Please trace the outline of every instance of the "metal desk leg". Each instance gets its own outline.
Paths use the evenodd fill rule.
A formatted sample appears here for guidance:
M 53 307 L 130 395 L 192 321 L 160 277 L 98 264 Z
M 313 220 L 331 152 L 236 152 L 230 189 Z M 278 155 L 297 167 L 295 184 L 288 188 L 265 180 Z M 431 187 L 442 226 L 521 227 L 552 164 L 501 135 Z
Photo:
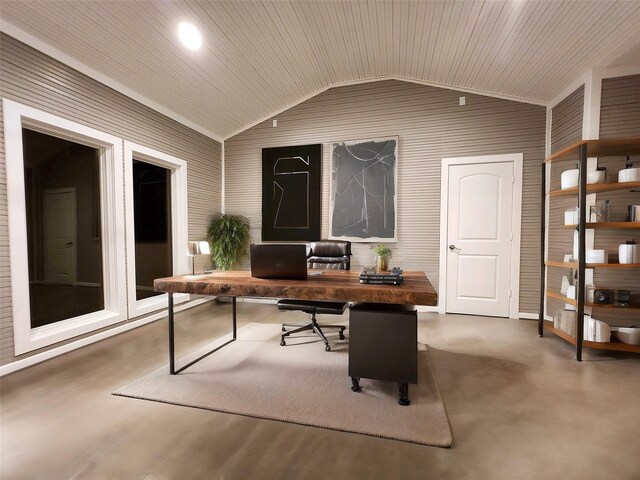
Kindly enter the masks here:
M 169 331 L 169 352 L 170 372 L 171 376 L 176 374 L 175 369 L 175 348 L 174 325 L 174 307 L 173 294 L 168 292 L 168 309 Z
M 232 339 L 204 354 L 195 359 L 178 369 L 175 368 L 175 355 L 174 308 L 173 295 L 169 293 L 168 313 L 169 323 L 169 350 L 170 374 L 173 375 L 177 374 L 188 368 L 202 359 L 210 355 L 216 351 L 231 343 L 237 339 L 236 297 L 232 297 Z
M 236 312 L 236 296 L 232 297 L 232 324 L 233 334 L 232 336 L 233 340 L 237 340 L 237 331 Z
M 408 383 L 399 383 L 399 399 L 398 403 L 402 406 L 407 406 L 411 403 L 408 397 Z

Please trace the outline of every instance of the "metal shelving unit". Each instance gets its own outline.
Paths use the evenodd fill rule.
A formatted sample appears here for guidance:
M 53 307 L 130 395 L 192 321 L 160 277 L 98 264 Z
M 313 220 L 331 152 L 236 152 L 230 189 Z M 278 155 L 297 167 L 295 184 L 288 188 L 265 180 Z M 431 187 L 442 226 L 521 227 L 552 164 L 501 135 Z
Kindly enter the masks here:
M 545 330 L 551 332 L 576 346 L 576 360 L 581 361 L 583 347 L 601 349 L 633 352 L 640 353 L 640 346 L 625 344 L 619 341 L 605 342 L 584 341 L 584 307 L 600 308 L 604 306 L 585 302 L 585 268 L 608 268 L 617 269 L 640 268 L 640 264 L 585 264 L 586 229 L 640 229 L 640 222 L 617 222 L 587 223 L 586 194 L 626 190 L 640 190 L 640 182 L 610 183 L 586 185 L 587 159 L 591 157 L 624 156 L 640 154 L 640 138 L 626 138 L 624 139 L 590 140 L 578 142 L 548 157 L 542 165 L 541 257 L 541 271 L 540 306 L 538 333 L 541 338 Z M 578 262 L 564 262 L 548 260 L 545 257 L 546 202 L 554 197 L 578 195 L 579 223 L 565 227 L 578 230 Z M 576 305 L 576 337 L 554 327 L 552 322 L 544 320 L 545 298 L 554 298 Z M 578 160 L 579 179 L 578 187 L 546 192 L 546 174 L 547 164 Z M 546 291 L 546 267 L 557 268 L 570 268 L 577 269 L 576 299 L 569 299 L 558 293 Z M 629 308 L 638 309 L 639 305 L 634 305 Z

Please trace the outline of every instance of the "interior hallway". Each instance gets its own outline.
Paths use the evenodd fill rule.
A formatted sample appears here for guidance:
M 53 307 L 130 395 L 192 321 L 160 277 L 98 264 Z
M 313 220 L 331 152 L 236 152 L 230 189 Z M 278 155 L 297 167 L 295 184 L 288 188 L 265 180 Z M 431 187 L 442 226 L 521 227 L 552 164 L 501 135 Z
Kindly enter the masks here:
M 529 479 L 637 479 L 640 469 L 637 442 L 640 425 L 640 355 L 586 350 L 584 363 L 574 361 L 573 348 L 555 336 L 537 338 L 537 322 L 456 315 L 419 314 L 419 339 L 430 346 L 432 362 L 454 434 L 454 447 L 446 449 L 113 396 L 111 392 L 167 363 L 167 323 L 165 319 L 1 378 L 1 457 L 0 476 L 3 480 L 42 479 L 223 479 L 227 480 L 268 479 Z M 177 315 L 177 352 L 187 352 L 228 331 L 231 305 L 211 302 Z M 267 322 L 297 321 L 305 316 L 299 312 L 279 313 L 274 305 L 238 302 L 239 325 L 255 320 Z M 322 348 L 321 344 L 305 344 L 299 348 Z M 324 316 L 318 320 L 332 323 L 336 318 Z M 345 389 L 350 384 L 345 371 Z

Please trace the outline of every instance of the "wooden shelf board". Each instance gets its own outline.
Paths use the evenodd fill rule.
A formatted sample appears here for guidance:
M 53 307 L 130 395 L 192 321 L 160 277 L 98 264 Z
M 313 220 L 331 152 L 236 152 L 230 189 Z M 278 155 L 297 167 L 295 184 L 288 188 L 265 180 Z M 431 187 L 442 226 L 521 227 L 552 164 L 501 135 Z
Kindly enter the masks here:
M 588 302 L 585 302 L 585 307 L 598 308 L 603 308 L 607 309 L 610 308 L 614 308 L 620 311 L 625 311 L 640 310 L 640 304 L 636 303 L 632 303 L 627 307 L 618 307 L 613 304 L 596 304 Z M 552 298 L 563 301 L 565 303 L 575 306 L 577 305 L 577 300 L 569 298 L 559 293 L 552 291 L 548 290 L 546 293 L 547 297 Z
M 583 340 L 583 347 L 605 350 L 622 351 L 636 353 L 640 353 L 640 346 L 636 345 L 627 344 L 613 338 L 613 341 L 607 342 L 595 342 Z M 572 345 L 576 345 L 576 338 L 561 330 L 554 327 L 552 322 L 544 320 L 544 329 L 555 334 Z
M 581 145 L 586 144 L 587 148 L 587 157 L 624 156 L 640 154 L 640 137 L 634 137 L 632 138 L 606 139 L 596 140 L 586 140 L 580 141 L 553 154 L 545 159 L 547 163 L 571 160 L 577 160 L 579 157 L 579 149 Z
M 585 268 L 606 268 L 623 269 L 627 269 L 640 268 L 640 263 L 632 264 L 625 264 L 613 263 L 601 264 L 587 263 Z M 549 261 L 545 261 L 545 265 L 554 267 L 567 268 L 578 268 L 578 262 L 569 262 L 553 261 L 547 260 Z
M 640 182 L 611 182 L 613 183 L 591 184 L 587 184 L 587 193 L 597 193 L 614 191 L 625 190 L 633 190 L 640 189 Z M 566 188 L 568 189 L 553 190 L 549 192 L 549 197 L 569 196 L 578 195 L 578 187 Z
M 578 263 L 576 262 L 567 262 L 557 261 L 547 260 L 546 262 L 545 260 L 545 265 L 554 267 L 567 268 L 578 268 Z
M 575 306 L 577 303 L 575 299 L 572 299 L 565 296 L 560 293 L 555 292 L 553 291 L 547 290 L 547 294 L 546 292 L 547 297 L 554 298 Z
M 591 229 L 640 229 L 640 222 L 586 222 L 586 228 Z M 561 225 L 562 228 L 572 229 L 576 229 L 578 225 L 572 224 L 567 225 Z

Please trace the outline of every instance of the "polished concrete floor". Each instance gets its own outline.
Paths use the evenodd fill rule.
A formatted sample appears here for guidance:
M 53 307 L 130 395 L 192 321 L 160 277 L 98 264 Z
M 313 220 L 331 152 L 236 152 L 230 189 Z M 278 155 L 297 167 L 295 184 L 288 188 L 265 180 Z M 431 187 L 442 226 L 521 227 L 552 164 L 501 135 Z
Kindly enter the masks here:
M 419 339 L 430 346 L 432 360 L 454 435 L 453 448 L 441 449 L 360 435 L 112 396 L 111 392 L 167 363 L 166 319 L 120 335 L 1 378 L 1 438 L 0 476 L 1 480 L 116 479 L 223 479 L 227 480 L 270 479 L 482 479 L 640 479 L 640 355 L 589 351 L 583 363 L 574 362 L 572 348 L 556 337 L 537 338 L 536 322 L 457 315 L 420 314 Z M 178 349 L 184 353 L 203 344 L 208 338 L 226 333 L 231 305 L 212 302 L 178 314 Z M 278 313 L 273 305 L 238 303 L 239 321 L 279 322 L 300 317 L 296 312 Z M 305 344 L 299 348 L 322 348 L 321 344 Z

